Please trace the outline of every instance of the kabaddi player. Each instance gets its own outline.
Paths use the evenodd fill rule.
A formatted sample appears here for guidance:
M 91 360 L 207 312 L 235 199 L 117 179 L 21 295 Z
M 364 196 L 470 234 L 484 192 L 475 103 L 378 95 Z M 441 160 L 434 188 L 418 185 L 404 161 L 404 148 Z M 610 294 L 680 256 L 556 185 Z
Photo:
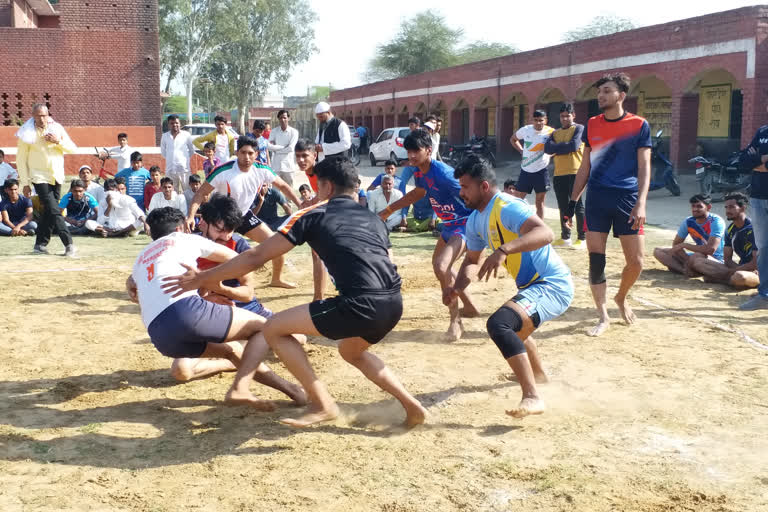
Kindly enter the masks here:
M 546 382 L 547 378 L 531 334 L 543 323 L 559 316 L 569 307 L 574 293 L 570 271 L 550 245 L 554 237 L 553 232 L 524 200 L 498 191 L 495 172 L 477 156 L 469 156 L 456 168 L 455 175 L 461 184 L 461 196 L 467 207 L 474 209 L 467 222 L 467 253 L 459 270 L 455 285 L 444 290 L 443 302 L 447 304 L 469 285 L 473 275 L 486 280 L 502 266 L 515 278 L 518 293 L 500 307 L 487 321 L 487 331 L 514 372 L 522 390 L 522 398 L 517 407 L 507 411 L 508 415 L 518 418 L 541 413 L 546 409 L 536 389 L 536 382 Z M 486 246 L 493 252 L 481 263 L 481 256 Z
M 431 159 L 432 138 L 426 130 L 418 129 L 411 132 L 404 140 L 404 146 L 407 151 L 409 162 L 416 169 L 414 173 L 415 188 L 399 200 L 394 202 L 378 214 L 385 221 L 394 212 L 411 205 L 428 195 L 433 210 L 442 221 L 442 231 L 433 253 L 433 270 L 441 285 L 443 292 L 454 286 L 455 273 L 452 269 L 453 264 L 461 255 L 465 248 L 465 230 L 467 218 L 471 212 L 464 204 L 460 196 L 460 186 L 453 174 L 453 169 L 445 163 Z M 453 341 L 460 339 L 463 333 L 462 315 L 466 317 L 475 317 L 479 313 L 467 291 L 464 287 L 458 295 L 464 305 L 463 311 L 459 309 L 458 299 L 446 304 L 449 310 L 450 320 L 449 328 L 446 334 L 446 340 Z
M 293 214 L 274 235 L 258 246 L 221 265 L 201 273 L 189 265 L 186 274 L 167 279 L 165 286 L 169 293 L 177 294 L 245 274 L 306 241 L 325 264 L 339 292 L 339 296 L 302 305 L 277 313 L 268 320 L 263 332 L 269 344 L 290 372 L 297 378 L 308 394 L 310 405 L 303 416 L 281 420 L 286 424 L 301 427 L 334 419 L 339 413 L 338 407 L 324 385 L 316 376 L 303 349 L 289 333 L 300 333 L 340 340 L 338 350 L 343 358 L 362 372 L 367 378 L 399 400 L 406 412 L 405 424 L 411 427 L 425 422 L 426 411 L 379 358 L 369 352 L 370 348 L 386 336 L 397 324 L 402 314 L 401 280 L 391 259 L 390 244 L 386 225 L 370 211 L 358 204 L 355 192 L 358 176 L 356 168 L 345 158 L 328 158 L 314 166 L 321 202 Z M 253 398 L 247 386 L 253 372 L 267 356 L 268 348 L 255 344 L 247 344 L 233 389 L 239 399 L 252 401 L 257 407 L 265 408 L 264 402 Z

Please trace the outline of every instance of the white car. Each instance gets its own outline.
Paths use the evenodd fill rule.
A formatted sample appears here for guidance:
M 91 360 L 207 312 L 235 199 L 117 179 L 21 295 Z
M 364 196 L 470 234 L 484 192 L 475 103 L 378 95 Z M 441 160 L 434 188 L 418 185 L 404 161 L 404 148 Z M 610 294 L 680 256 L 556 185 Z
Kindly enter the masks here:
M 403 145 L 404 140 L 411 132 L 410 128 L 406 127 L 396 127 L 383 130 L 374 143 L 371 144 L 369 154 L 370 162 L 372 166 L 376 166 L 377 162 L 385 161 L 390 159 L 395 160 L 399 163 L 408 159 L 407 153 Z

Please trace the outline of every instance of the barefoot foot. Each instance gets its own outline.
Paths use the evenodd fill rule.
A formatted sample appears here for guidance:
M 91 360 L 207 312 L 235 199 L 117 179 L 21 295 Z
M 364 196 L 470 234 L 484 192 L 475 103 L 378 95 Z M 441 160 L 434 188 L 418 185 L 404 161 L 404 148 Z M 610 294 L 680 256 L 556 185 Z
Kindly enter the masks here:
M 451 342 L 459 340 L 462 336 L 464 332 L 463 324 L 460 319 L 458 321 L 451 323 L 451 324 L 446 332 L 443 336 L 443 341 Z
M 287 425 L 299 428 L 303 428 L 314 424 L 332 420 L 339 416 L 339 408 L 335 404 L 325 410 L 315 406 L 308 408 L 306 413 L 298 418 L 284 418 L 280 419 L 280 422 Z
M 622 318 L 628 325 L 632 325 L 636 321 L 636 316 L 630 306 L 626 298 L 627 297 L 621 298 L 617 295 L 614 299 L 619 309 Z
M 599 336 L 609 328 L 610 324 L 610 319 L 606 318 L 600 320 L 597 325 L 587 330 L 586 334 L 589 336 L 595 337 Z
M 294 283 L 289 282 L 280 280 L 274 280 L 269 283 L 268 287 L 275 287 L 280 288 L 293 289 L 297 287 L 298 286 Z
M 288 387 L 285 392 L 293 401 L 295 406 L 304 406 L 308 404 L 308 399 L 307 395 L 305 391 L 300 385 L 291 383 Z
M 230 389 L 225 396 L 225 403 L 229 405 L 246 405 L 260 411 L 269 412 L 275 410 L 275 405 L 270 401 L 257 399 L 254 395 L 249 392 L 241 392 L 234 389 Z
M 515 409 L 507 410 L 506 414 L 512 417 L 519 418 L 523 418 L 530 415 L 537 415 L 541 414 L 545 411 L 546 407 L 542 400 L 538 398 L 523 398 Z
M 459 313 L 462 318 L 474 318 L 480 316 L 480 313 L 475 307 L 465 306 L 460 308 Z
M 406 418 L 404 424 L 407 428 L 412 428 L 422 424 L 426 421 L 427 412 L 425 408 L 419 404 L 417 404 L 412 407 L 406 409 Z
M 537 384 L 545 384 L 551 382 L 547 374 L 543 372 L 534 372 L 534 379 Z M 506 375 L 505 378 L 510 381 L 515 382 L 519 382 L 517 377 L 513 372 L 512 374 Z

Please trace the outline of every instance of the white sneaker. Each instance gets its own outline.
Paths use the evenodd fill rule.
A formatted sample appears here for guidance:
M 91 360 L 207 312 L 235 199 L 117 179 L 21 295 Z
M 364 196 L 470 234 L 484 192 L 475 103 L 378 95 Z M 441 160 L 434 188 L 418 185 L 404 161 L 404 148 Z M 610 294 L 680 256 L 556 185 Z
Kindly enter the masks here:
M 77 248 L 76 248 L 73 243 L 65 248 L 64 256 L 67 257 L 72 258 L 76 257 L 77 252 Z
M 569 247 L 572 245 L 572 241 L 569 239 L 559 239 L 552 243 L 553 246 L 560 246 Z
M 578 239 L 572 243 L 571 247 L 574 249 L 585 249 L 586 247 L 586 242 L 583 240 Z

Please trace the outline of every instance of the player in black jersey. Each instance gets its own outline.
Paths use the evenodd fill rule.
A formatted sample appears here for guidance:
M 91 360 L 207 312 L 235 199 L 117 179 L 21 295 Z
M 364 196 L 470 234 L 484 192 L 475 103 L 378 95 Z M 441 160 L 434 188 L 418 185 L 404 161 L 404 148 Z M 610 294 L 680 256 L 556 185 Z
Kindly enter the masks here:
M 327 159 L 315 166 L 314 171 L 318 178 L 318 194 L 322 201 L 291 216 L 274 236 L 226 263 L 204 272 L 188 267 L 186 274 L 167 279 L 166 290 L 171 293 L 202 288 L 207 284 L 244 275 L 298 245 L 307 242 L 325 264 L 339 292 L 338 296 L 291 308 L 271 317 L 262 331 L 269 345 L 306 390 L 310 401 L 307 411 L 300 417 L 282 419 L 285 424 L 301 427 L 333 419 L 339 415 L 338 407 L 322 382 L 317 378 L 301 345 L 289 335 L 301 333 L 339 340 L 338 350 L 343 358 L 358 369 L 370 380 L 399 400 L 406 411 L 406 425 L 411 427 L 425 422 L 426 411 L 379 358 L 368 351 L 371 346 L 385 337 L 397 324 L 402 314 L 401 280 L 392 261 L 387 226 L 377 216 L 357 203 L 355 192 L 358 177 L 357 170 L 347 159 Z M 273 408 L 270 402 L 256 399 L 248 390 L 254 371 L 268 355 L 268 350 L 249 343 L 245 350 L 240 368 L 227 398 L 250 403 L 261 410 Z

